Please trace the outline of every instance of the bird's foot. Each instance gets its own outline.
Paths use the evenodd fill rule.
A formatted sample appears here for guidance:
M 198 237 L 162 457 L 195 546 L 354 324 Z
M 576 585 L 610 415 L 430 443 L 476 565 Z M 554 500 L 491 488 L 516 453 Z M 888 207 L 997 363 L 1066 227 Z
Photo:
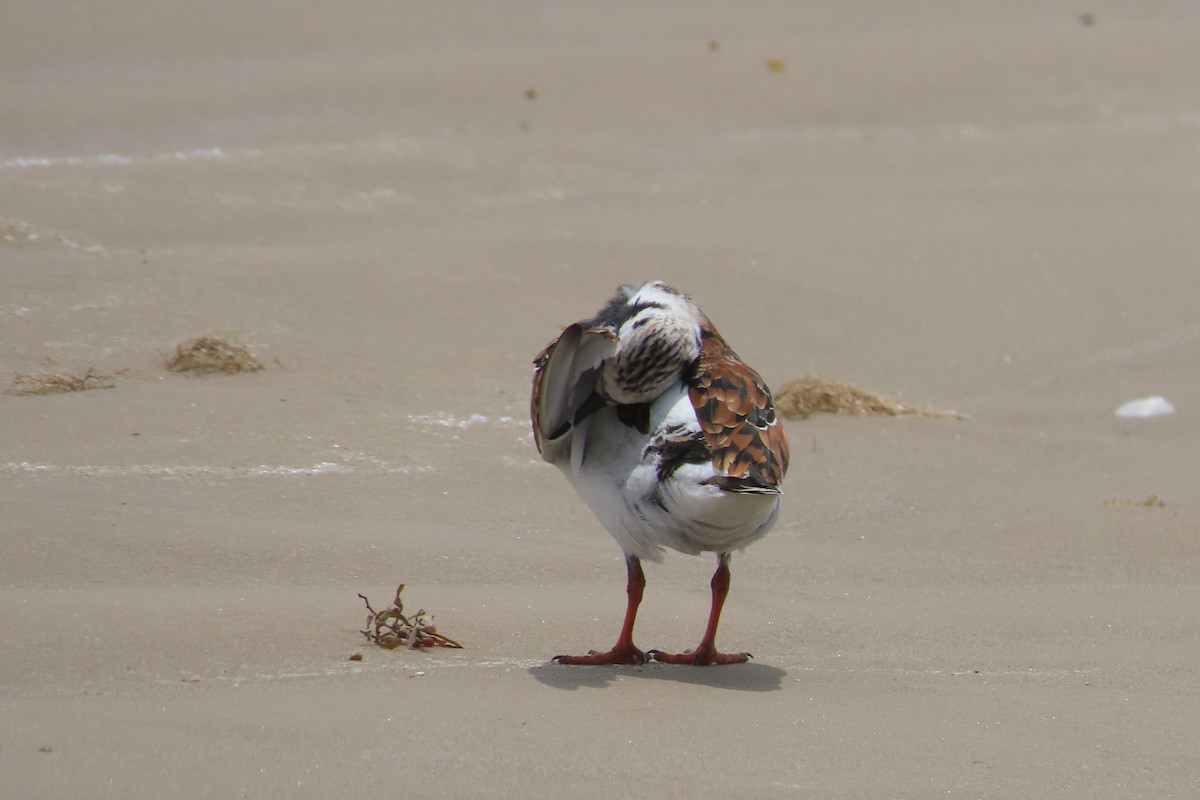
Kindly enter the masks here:
M 714 647 L 702 645 L 695 650 L 687 650 L 682 653 L 667 653 L 657 650 L 650 650 L 646 654 L 650 659 L 665 663 L 680 664 L 700 666 L 719 665 L 745 662 L 752 658 L 751 653 L 719 653 Z
M 584 656 L 557 655 L 551 659 L 552 663 L 567 665 L 637 665 L 644 664 L 648 656 L 631 644 L 627 646 L 617 646 L 606 652 L 597 652 L 593 650 Z

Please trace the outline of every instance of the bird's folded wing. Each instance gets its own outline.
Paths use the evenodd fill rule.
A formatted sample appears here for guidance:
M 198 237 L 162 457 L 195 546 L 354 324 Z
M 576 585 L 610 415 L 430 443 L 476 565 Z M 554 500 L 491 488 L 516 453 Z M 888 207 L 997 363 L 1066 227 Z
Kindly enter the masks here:
M 757 373 L 734 355 L 723 342 L 713 347 L 704 347 L 694 375 L 689 382 L 689 395 L 699 423 L 713 456 L 712 465 L 717 474 L 711 481 L 727 491 L 765 493 L 777 493 L 788 464 L 788 445 L 781 420 L 776 415 L 769 389 Z
M 599 369 L 605 359 L 615 353 L 618 339 L 615 331 L 605 327 L 584 328 L 579 322 L 566 327 L 560 336 L 549 344 L 536 358 L 531 401 L 531 412 L 535 441 L 544 460 L 553 463 L 570 456 L 570 433 L 580 415 L 580 410 L 594 398 Z

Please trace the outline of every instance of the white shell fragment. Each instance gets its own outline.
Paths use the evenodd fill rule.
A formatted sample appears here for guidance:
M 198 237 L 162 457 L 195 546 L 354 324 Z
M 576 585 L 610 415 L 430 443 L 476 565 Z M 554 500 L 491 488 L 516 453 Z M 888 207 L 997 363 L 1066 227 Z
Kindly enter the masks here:
M 1115 412 L 1116 416 L 1126 418 L 1147 418 L 1174 414 L 1176 409 L 1171 403 L 1161 396 L 1153 396 L 1130 401 L 1120 406 Z

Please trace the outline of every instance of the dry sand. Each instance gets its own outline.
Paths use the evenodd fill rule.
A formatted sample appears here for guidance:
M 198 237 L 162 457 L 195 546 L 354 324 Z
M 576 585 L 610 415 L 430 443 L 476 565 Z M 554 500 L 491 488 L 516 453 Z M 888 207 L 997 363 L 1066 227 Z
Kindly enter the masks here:
M 0 41 L 0 370 L 12 373 L 116 373 L 114 389 L 0 399 L 0 792 L 4 798 L 310 797 L 1155 798 L 1200 797 L 1200 523 L 1196 490 L 1200 403 L 1200 10 L 1193 1 L 1055 3 L 583 4 L 70 2 L 52 0 L 6 8 Z M 737 559 L 720 641 L 757 657 L 735 668 L 570 668 L 547 665 L 550 655 L 612 644 L 624 602 L 620 553 L 558 474 L 537 460 L 526 424 L 530 359 L 561 325 L 591 312 L 620 281 L 662 277 L 692 294 L 746 359 L 777 386 L 811 371 L 971 417 L 963 421 L 821 416 L 787 423 L 795 457 L 778 529 Z M 694 645 L 705 621 L 711 561 L 675 555 L 650 569 L 638 644 L 671 649 Z M 365 649 L 360 591 L 386 602 L 398 582 L 465 651 Z M 224 332 L 250 342 L 266 371 L 195 379 L 166 372 L 163 361 L 186 338 Z M 1116 422 L 1113 408 L 1146 394 L 1163 394 L 1180 409 L 1172 418 Z M 1115 504 L 1157 494 L 1164 507 Z

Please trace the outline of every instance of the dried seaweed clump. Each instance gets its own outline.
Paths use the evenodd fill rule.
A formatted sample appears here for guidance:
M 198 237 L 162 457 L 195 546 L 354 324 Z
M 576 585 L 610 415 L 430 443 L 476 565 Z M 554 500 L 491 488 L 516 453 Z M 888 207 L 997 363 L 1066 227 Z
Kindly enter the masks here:
M 90 367 L 83 375 L 77 376 L 66 374 L 34 373 L 16 373 L 14 377 L 14 386 L 4 391 L 5 394 L 17 396 L 44 395 L 84 391 L 92 389 L 114 388 L 115 384 L 112 381 L 114 374 L 97 372 Z
M 389 607 L 377 612 L 372 607 L 366 596 L 358 595 L 364 602 L 369 613 L 366 623 L 367 627 L 360 632 L 372 643 L 389 650 L 402 646 L 409 648 L 438 646 L 458 649 L 462 649 L 462 645 L 449 638 L 438 633 L 435 627 L 427 623 L 425 616 L 427 612 L 423 609 L 419 610 L 411 617 L 404 616 L 400 595 L 406 585 L 400 584 L 397 589 L 393 604 Z
M 778 412 L 789 418 L 806 418 L 817 412 L 825 412 L 850 415 L 905 416 L 964 419 L 965 415 L 955 411 L 948 411 L 902 405 L 894 399 L 877 395 L 845 381 L 829 380 L 810 374 L 789 383 L 774 395 L 774 403 Z
M 202 336 L 187 341 L 177 346 L 175 354 L 167 360 L 167 368 L 173 372 L 183 372 L 195 374 L 204 374 L 252 372 L 264 369 L 263 363 L 253 356 L 245 345 L 232 340 L 211 336 Z

